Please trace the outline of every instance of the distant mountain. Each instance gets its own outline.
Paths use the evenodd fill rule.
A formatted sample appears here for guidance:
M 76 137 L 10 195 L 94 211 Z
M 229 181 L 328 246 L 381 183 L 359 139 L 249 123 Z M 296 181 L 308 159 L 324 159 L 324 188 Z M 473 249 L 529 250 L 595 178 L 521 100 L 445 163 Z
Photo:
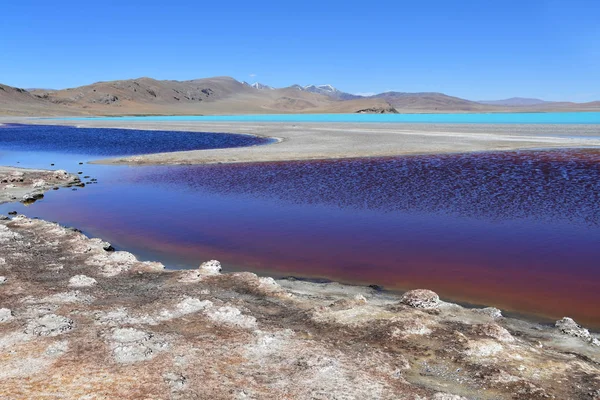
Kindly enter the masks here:
M 341 91 L 331 85 L 309 85 L 303 86 L 295 84 L 284 89 L 290 89 L 323 95 L 336 100 L 347 100 L 360 99 L 364 97 L 344 92 Z
M 388 102 L 395 108 L 400 111 L 404 110 L 409 111 L 481 111 L 487 107 L 479 103 L 459 98 L 446 95 L 442 93 L 430 92 L 415 93 L 399 92 L 384 92 L 370 97 L 384 99 Z
M 302 90 L 313 93 L 316 93 L 328 96 L 329 97 L 340 100 L 348 100 L 361 98 L 363 96 L 354 95 L 349 93 L 343 92 L 332 86 L 332 85 L 327 84 L 325 85 L 308 85 L 303 87 Z
M 322 113 L 393 112 L 393 107 L 382 99 L 356 99 L 356 101 L 340 101 L 328 96 L 304 90 L 297 90 L 293 88 L 276 89 L 259 83 L 252 85 L 245 82 L 240 82 L 230 77 L 217 77 L 184 81 L 160 80 L 144 77 L 142 78 L 95 83 L 90 85 L 60 90 L 35 90 L 31 92 L 6 86 L 0 87 L 0 114 L 43 114 L 47 113 L 64 115 L 75 114 L 107 115 L 160 114 L 186 115 L 213 114 L 291 113 L 304 112 Z
M 519 106 L 533 106 L 553 103 L 554 102 L 545 101 L 540 99 L 532 98 L 528 98 L 514 97 L 510 98 L 501 100 L 496 100 L 478 101 L 478 103 L 482 104 L 502 106 L 510 106 L 510 107 L 514 106 L 518 107 Z
M 535 99 L 508 99 L 495 104 L 485 104 L 434 92 L 415 93 L 397 92 L 388 92 L 370 96 L 359 96 L 343 92 L 330 85 L 295 85 L 285 88 L 275 88 L 259 83 L 240 82 L 230 77 L 216 77 L 184 81 L 168 80 L 158 80 L 144 77 L 135 79 L 101 82 L 74 88 L 59 90 L 37 89 L 29 91 L 0 84 L 0 115 L 208 115 L 231 114 L 292 113 L 388 113 L 403 112 L 407 113 L 434 112 L 513 112 L 517 103 L 519 112 L 530 111 L 536 112 L 559 111 L 600 111 L 600 102 L 579 103 L 565 102 L 546 102 Z

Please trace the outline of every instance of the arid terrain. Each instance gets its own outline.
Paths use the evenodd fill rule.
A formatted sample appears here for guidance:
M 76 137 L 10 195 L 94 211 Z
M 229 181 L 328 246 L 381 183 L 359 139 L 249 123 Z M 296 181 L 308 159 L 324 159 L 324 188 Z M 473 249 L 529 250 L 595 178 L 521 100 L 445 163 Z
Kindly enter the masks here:
M 600 111 L 600 102 L 579 103 L 561 102 L 547 102 L 510 106 L 506 103 L 496 104 L 486 104 L 437 93 L 418 93 L 388 92 L 365 97 L 341 92 L 334 88 L 333 92 L 320 89 L 314 86 L 303 87 L 298 85 L 276 89 L 260 85 L 253 86 L 228 77 L 205 78 L 186 81 L 160 80 L 144 78 L 94 83 L 90 85 L 60 90 L 36 89 L 29 91 L 0 84 L 0 115 L 31 116 L 104 115 L 211 115 L 236 114 L 320 113 L 398 113 L 483 112 L 538 112 L 561 111 Z
M 334 283 L 320 284 L 290 279 L 275 280 L 250 273 L 222 273 L 218 261 L 204 261 L 197 270 L 166 271 L 161 263 L 138 261 L 132 254 L 114 249 L 101 239 L 89 239 L 77 230 L 20 215 L 0 219 L 0 397 L 9 399 L 58 397 L 69 398 L 346 399 L 600 399 L 600 338 L 567 318 L 550 327 L 505 317 L 495 308 L 469 309 L 439 300 L 435 293 L 425 290 L 408 291 L 402 297 L 366 287 L 345 286 Z M 27 178 L 3 185 L 3 191 L 20 195 L 25 190 L 37 190 L 33 182 L 41 178 L 51 185 L 72 185 L 75 179 L 69 174 L 3 169 L 2 176 Z

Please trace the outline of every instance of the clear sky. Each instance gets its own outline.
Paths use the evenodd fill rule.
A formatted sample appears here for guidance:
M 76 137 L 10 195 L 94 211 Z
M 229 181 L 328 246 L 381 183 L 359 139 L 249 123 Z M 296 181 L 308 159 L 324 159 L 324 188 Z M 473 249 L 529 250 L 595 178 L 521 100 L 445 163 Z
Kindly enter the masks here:
M 0 6 L 0 83 L 27 88 L 67 88 L 99 81 L 142 77 L 182 80 L 223 75 L 252 82 L 257 81 L 279 87 L 294 84 L 332 84 L 342 90 L 354 93 L 397 91 L 437 91 L 474 100 L 505 98 L 515 96 L 578 101 L 600 100 L 600 0 L 506 0 L 500 1 L 472 0 L 365 1 L 309 0 L 299 1 L 173 0 L 167 1 L 111 0 L 5 0 Z

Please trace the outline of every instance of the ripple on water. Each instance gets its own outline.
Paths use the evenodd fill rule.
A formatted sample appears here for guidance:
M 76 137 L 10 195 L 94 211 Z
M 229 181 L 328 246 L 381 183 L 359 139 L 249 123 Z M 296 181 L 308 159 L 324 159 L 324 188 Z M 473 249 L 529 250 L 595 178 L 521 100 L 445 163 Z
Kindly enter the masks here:
M 247 194 L 301 204 L 319 203 L 342 208 L 369 209 L 387 212 L 402 211 L 415 211 L 427 213 L 443 213 L 466 217 L 500 220 L 532 218 L 553 221 L 557 219 L 597 226 L 600 222 L 600 150 L 554 150 L 401 157 L 394 158 L 285 162 L 237 165 L 212 165 L 154 169 L 150 172 L 134 177 L 137 182 L 159 182 L 168 183 L 184 190 L 208 189 L 215 192 L 229 194 Z

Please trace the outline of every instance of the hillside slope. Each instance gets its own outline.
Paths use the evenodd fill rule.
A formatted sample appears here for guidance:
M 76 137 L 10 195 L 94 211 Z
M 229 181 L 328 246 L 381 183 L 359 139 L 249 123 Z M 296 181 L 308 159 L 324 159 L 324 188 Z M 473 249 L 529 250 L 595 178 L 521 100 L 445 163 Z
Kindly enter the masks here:
M 400 111 L 431 111 L 435 112 L 446 111 L 495 111 L 494 107 L 480 104 L 472 101 L 450 96 L 440 93 L 415 93 L 393 92 L 386 92 L 373 96 L 373 98 L 383 99 L 391 104 L 395 108 Z
M 0 115 L 32 116 L 81 115 L 205 115 L 303 113 L 395 113 L 511 112 L 590 111 L 600 111 L 600 102 L 581 103 L 559 102 L 548 102 L 536 104 L 525 104 L 518 106 L 484 104 L 439 93 L 420 93 L 388 92 L 366 97 L 353 95 L 340 91 L 329 85 L 307 86 L 293 85 L 289 87 L 276 89 L 240 82 L 230 77 L 216 77 L 184 81 L 160 80 L 145 77 L 136 79 L 100 82 L 75 88 L 56 90 L 36 89 L 29 91 L 0 84 Z
M 76 88 L 56 91 L 33 91 L 34 95 L 53 104 L 65 106 L 102 114 L 220 114 L 265 113 L 312 112 L 323 112 L 329 110 L 338 110 L 335 112 L 355 112 L 361 109 L 370 108 L 377 109 L 383 107 L 389 109 L 390 105 L 378 99 L 361 99 L 360 103 L 342 102 L 321 94 L 295 90 L 290 88 L 266 90 L 256 88 L 228 77 L 216 77 L 186 81 L 160 81 L 148 78 L 96 83 Z
M 35 115 L 41 116 L 52 115 L 70 114 L 70 112 L 62 107 L 52 104 L 45 100 L 41 99 L 24 89 L 22 89 L 0 84 L 0 115 L 30 116 Z

